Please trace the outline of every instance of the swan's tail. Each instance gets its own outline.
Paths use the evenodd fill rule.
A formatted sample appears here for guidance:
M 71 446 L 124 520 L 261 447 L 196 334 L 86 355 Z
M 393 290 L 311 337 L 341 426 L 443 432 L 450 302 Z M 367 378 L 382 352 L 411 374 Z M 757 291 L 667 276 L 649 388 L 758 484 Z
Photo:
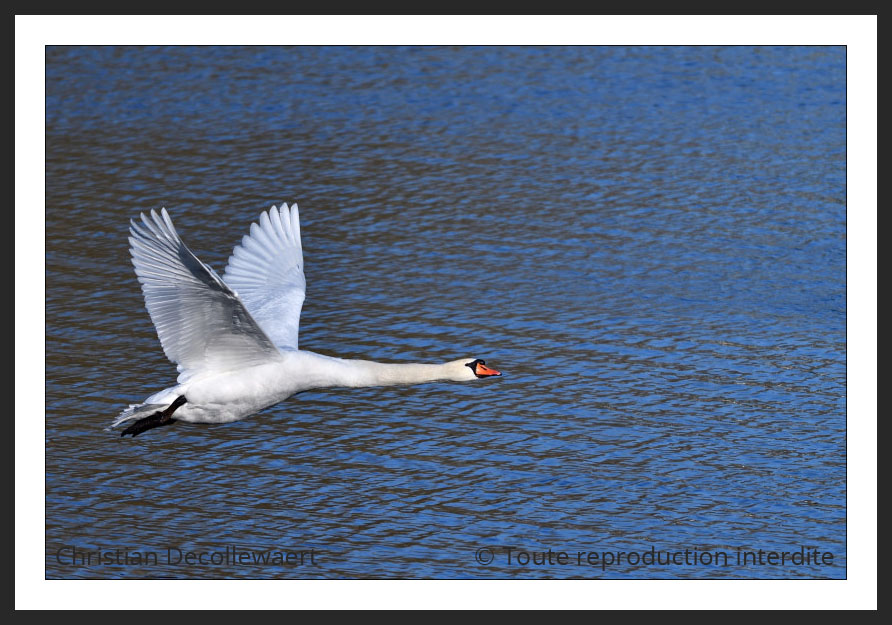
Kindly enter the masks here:
M 142 418 L 159 411 L 163 411 L 170 404 L 135 404 L 131 405 L 121 413 L 112 424 L 104 429 L 109 432 L 119 425 L 125 422 Z

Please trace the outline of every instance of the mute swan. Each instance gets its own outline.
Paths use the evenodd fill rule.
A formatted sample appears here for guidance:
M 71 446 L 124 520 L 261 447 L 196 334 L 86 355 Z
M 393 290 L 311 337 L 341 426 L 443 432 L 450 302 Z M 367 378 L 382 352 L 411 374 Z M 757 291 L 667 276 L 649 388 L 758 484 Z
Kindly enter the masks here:
M 502 375 L 479 359 L 464 358 L 441 364 L 389 364 L 360 360 L 345 360 L 298 349 L 299 314 L 306 294 L 298 206 L 283 204 L 262 213 L 230 257 L 222 278 L 194 255 L 179 237 L 166 210 L 140 215 L 142 223 L 131 220 L 130 253 L 145 301 L 166 356 L 178 366 L 177 385 L 163 390 L 124 410 L 110 427 L 133 421 L 121 434 L 135 436 L 147 430 L 180 420 L 195 423 L 226 423 L 242 419 L 304 390 L 328 387 L 358 387 L 409 384 L 437 381 L 464 381 Z

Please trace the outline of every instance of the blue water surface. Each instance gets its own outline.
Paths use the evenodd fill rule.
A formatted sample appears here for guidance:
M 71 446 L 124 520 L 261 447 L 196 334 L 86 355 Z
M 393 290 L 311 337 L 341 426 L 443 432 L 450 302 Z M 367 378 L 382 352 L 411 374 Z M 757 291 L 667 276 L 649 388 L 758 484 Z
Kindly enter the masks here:
M 46 58 L 46 574 L 48 578 L 840 578 L 846 577 L 846 49 L 842 47 L 47 47 Z M 334 356 L 396 362 L 442 362 L 462 357 L 484 358 L 505 376 L 476 383 L 309 391 L 243 421 L 221 426 L 178 424 L 131 439 L 103 430 L 121 409 L 174 382 L 176 371 L 161 350 L 128 258 L 127 220 L 166 206 L 188 246 L 219 272 L 252 220 L 273 203 L 299 202 L 308 287 L 301 320 L 301 347 Z M 770 564 L 764 554 L 817 551 L 831 561 Z M 261 556 L 260 562 L 220 561 L 232 548 Z M 303 563 L 262 561 L 274 553 L 304 553 Z M 646 564 L 644 554 L 677 554 L 670 563 Z M 763 559 L 738 563 L 741 552 Z

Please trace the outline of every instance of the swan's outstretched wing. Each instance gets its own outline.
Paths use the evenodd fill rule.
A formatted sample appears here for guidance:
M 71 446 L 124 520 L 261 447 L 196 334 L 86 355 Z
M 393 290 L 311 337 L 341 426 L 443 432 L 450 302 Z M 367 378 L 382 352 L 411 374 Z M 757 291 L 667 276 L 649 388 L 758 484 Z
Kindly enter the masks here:
M 249 235 L 244 236 L 240 245 L 236 246 L 224 272 L 223 280 L 236 291 L 250 313 L 276 346 L 297 350 L 300 314 L 305 295 L 305 279 L 298 210 L 297 204 L 293 204 L 290 209 L 284 203 L 278 209 L 274 206 L 260 215 L 259 223 L 252 223 Z
M 251 316 L 237 296 L 211 268 L 198 260 L 178 236 L 166 211 L 162 209 L 160 217 L 153 209 L 150 218 L 143 214 L 141 224 L 131 220 L 130 239 L 132 260 L 144 294 L 146 304 L 165 353 L 170 360 L 178 364 L 181 372 L 180 381 L 204 371 L 222 371 L 265 363 L 281 358 L 281 354 Z

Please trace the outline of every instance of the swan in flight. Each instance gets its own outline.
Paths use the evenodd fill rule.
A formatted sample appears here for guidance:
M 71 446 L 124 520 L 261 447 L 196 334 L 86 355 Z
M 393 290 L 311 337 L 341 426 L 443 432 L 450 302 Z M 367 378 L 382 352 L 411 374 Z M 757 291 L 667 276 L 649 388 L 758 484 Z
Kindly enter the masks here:
M 178 235 L 166 210 L 140 215 L 142 223 L 131 220 L 130 252 L 145 302 L 166 356 L 178 366 L 177 384 L 125 409 L 110 427 L 128 423 L 121 436 L 138 434 L 179 420 L 194 423 L 226 423 L 242 419 L 304 390 L 329 387 L 360 387 L 411 384 L 436 381 L 467 381 L 502 375 L 479 359 L 465 358 L 441 364 L 394 364 L 336 358 L 298 349 L 299 318 L 305 295 L 305 275 L 297 204 L 283 204 L 262 213 L 230 257 L 222 278 L 193 254 Z

